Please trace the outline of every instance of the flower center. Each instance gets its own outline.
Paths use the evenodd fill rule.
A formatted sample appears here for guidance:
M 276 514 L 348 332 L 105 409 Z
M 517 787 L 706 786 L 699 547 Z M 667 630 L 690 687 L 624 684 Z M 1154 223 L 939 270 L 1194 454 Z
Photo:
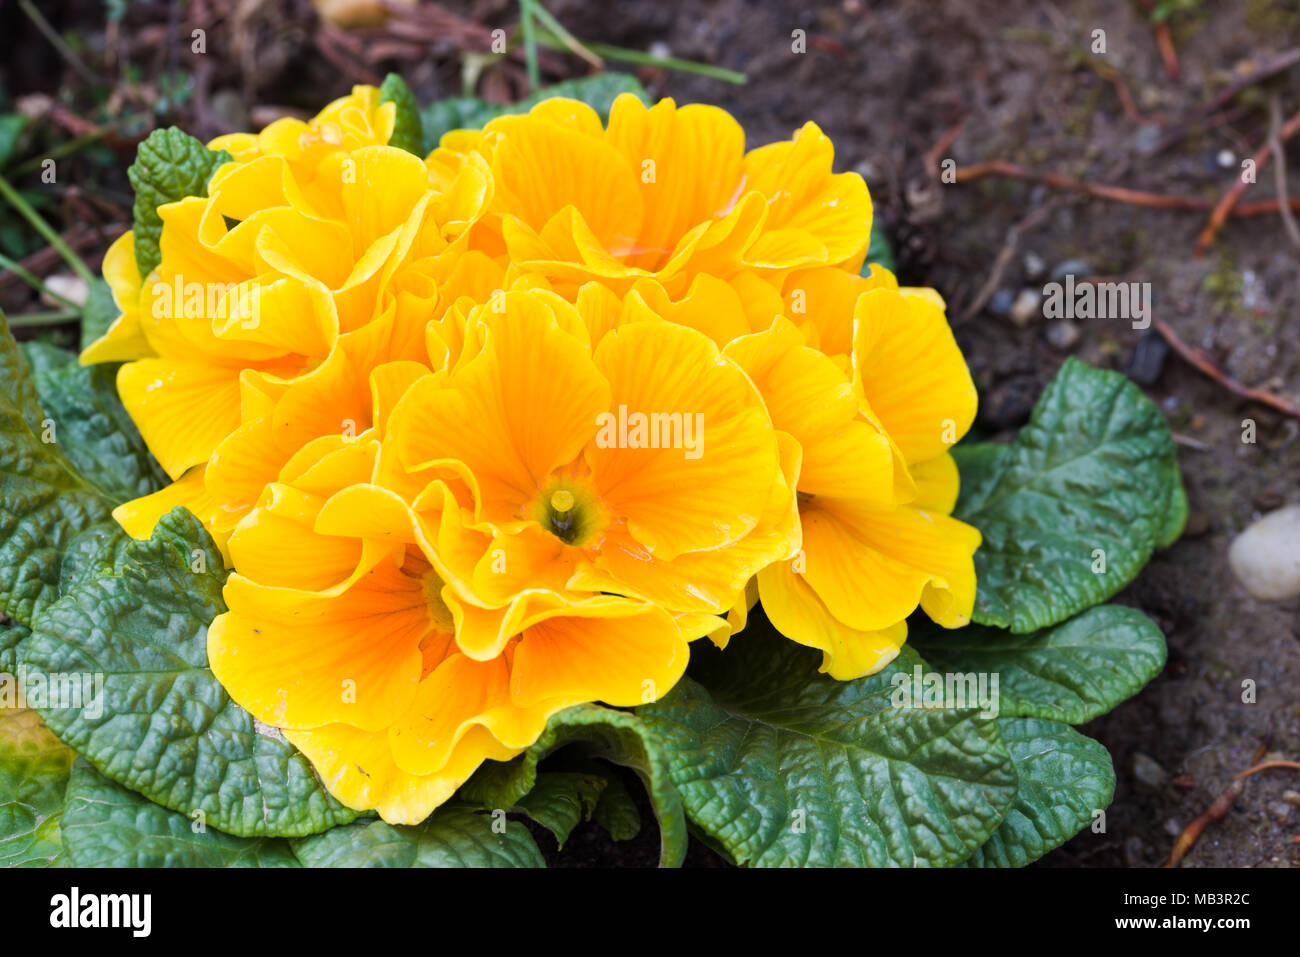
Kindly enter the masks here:
M 567 545 L 582 546 L 591 543 L 605 523 L 604 509 L 590 488 L 570 478 L 561 478 L 553 481 L 544 488 L 533 503 L 533 517 L 542 527 Z

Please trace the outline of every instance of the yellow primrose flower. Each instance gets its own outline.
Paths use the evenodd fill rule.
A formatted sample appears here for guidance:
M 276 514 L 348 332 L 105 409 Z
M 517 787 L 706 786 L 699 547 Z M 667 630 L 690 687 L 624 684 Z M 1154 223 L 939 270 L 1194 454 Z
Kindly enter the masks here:
M 447 600 L 457 619 L 456 641 L 473 658 L 495 657 L 509 637 L 484 610 L 525 617 L 534 603 L 550 604 L 554 595 L 616 594 L 649 600 L 675 613 L 708 616 L 733 606 L 757 569 L 793 553 L 799 542 L 792 490 L 798 451 L 775 432 L 758 393 L 740 369 L 701 333 L 657 319 L 626 323 L 592 344 L 588 322 L 599 324 L 598 297 L 580 296 L 577 307 L 544 290 L 507 292 L 472 311 L 462 354 L 451 367 L 414 383 L 393 410 L 384 441 L 380 483 L 397 491 L 417 509 L 438 571 L 456 590 Z M 719 624 L 695 619 L 704 631 Z
M 526 618 L 501 623 L 512 632 L 498 654 L 484 660 L 467 655 L 457 644 L 458 627 L 446 597 L 453 591 L 443 580 L 412 511 L 393 494 L 371 483 L 379 445 L 364 441 L 359 449 L 330 449 L 303 466 L 296 484 L 273 483 L 235 531 L 229 545 L 237 568 L 223 592 L 229 611 L 215 619 L 207 635 L 210 666 L 230 695 L 258 719 L 277 728 L 312 761 L 325 784 L 340 801 L 357 810 L 376 809 L 388 823 L 417 824 L 453 793 L 485 759 L 507 760 L 536 741 L 551 714 L 576 704 L 599 700 L 618 707 L 640 704 L 667 692 L 682 675 L 689 654 L 683 631 L 666 611 L 649 603 L 596 594 L 534 608 Z
M 368 146 L 386 146 L 392 137 L 396 118 L 396 106 L 392 103 L 380 104 L 380 90 L 372 86 L 358 85 L 346 96 L 333 101 L 308 122 L 287 116 L 274 121 L 258 133 L 236 133 L 219 136 L 207 144 L 211 150 L 227 150 L 237 162 L 248 162 L 261 156 L 276 155 L 284 158 L 292 175 L 300 188 L 309 195 L 327 197 L 335 191 L 334 185 L 342 178 L 348 154 Z
M 576 286 L 593 279 L 608 283 L 621 294 L 636 278 L 655 277 L 675 298 L 683 295 L 700 273 L 726 280 L 744 270 L 778 271 L 820 265 L 860 266 L 869 238 L 872 209 L 866 186 L 856 173 L 832 175 L 833 146 L 815 124 L 807 123 L 790 140 L 745 152 L 743 130 L 723 109 L 702 105 L 677 106 L 668 98 L 647 109 L 634 95 L 624 94 L 614 102 L 606 130 L 593 110 L 580 102 L 558 98 L 542 101 L 526 115 L 498 117 L 480 131 L 452 131 L 427 160 L 440 175 L 450 175 L 471 154 L 490 160 L 497 191 L 491 214 L 475 230 L 475 244 L 491 253 L 505 252 L 518 267 Z
M 119 394 L 163 469 L 187 486 L 158 493 L 175 505 L 202 494 L 203 477 L 186 472 L 201 468 L 229 435 L 241 426 L 244 398 L 275 390 L 276 384 L 319 373 L 323 380 L 348 365 L 363 383 L 371 367 L 400 358 L 427 362 L 423 332 L 442 286 L 462 272 L 463 233 L 491 194 L 486 167 L 467 163 L 449 192 L 432 189 L 425 164 L 405 151 L 376 145 L 346 155 L 352 173 L 335 184 L 336 215 L 325 216 L 305 202 L 282 157 L 270 155 L 222 166 L 211 179 L 208 197 L 193 197 L 162 207 L 161 264 L 134 299 L 131 295 L 129 241 L 110 262 L 125 277 L 114 284 L 122 289 L 123 316 L 82 360 L 131 359 L 118 372 Z M 128 522 L 129 514 L 158 515 L 162 499 L 149 508 L 126 507 L 122 519 L 134 534 L 148 534 L 152 521 Z M 330 362 L 343 342 L 349 355 Z
M 824 652 L 823 670 L 842 680 L 877 671 L 895 657 L 906 637 L 906 619 L 918 606 L 945 628 L 968 623 L 976 594 L 972 554 L 981 541 L 977 530 L 949 517 L 957 499 L 958 473 L 948 449 L 969 429 L 977 406 L 975 388 L 940 307 L 931 293 L 899 290 L 888 272 L 861 279 L 839 270 L 820 270 L 788 280 L 787 295 L 807 297 L 809 320 L 800 327 L 782 316 L 766 331 L 739 338 L 727 346 L 724 353 L 742 366 L 761 390 L 776 427 L 792 435 L 803 452 L 797 485 L 803 549 L 792 561 L 772 563 L 758 574 L 758 592 L 768 617 L 781 633 Z M 808 344 L 819 340 L 832 350 L 829 354 Z

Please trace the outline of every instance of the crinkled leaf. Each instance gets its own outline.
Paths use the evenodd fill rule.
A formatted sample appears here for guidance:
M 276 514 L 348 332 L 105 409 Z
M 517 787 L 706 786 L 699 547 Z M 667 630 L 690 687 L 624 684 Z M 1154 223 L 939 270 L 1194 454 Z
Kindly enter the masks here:
M 549 830 L 555 837 L 558 847 L 562 848 L 574 828 L 584 820 L 590 820 L 608 781 L 601 773 L 566 772 L 543 772 L 539 774 L 533 787 L 513 808 Z
M 607 72 L 584 78 L 562 82 L 542 90 L 516 103 L 504 106 L 471 97 L 450 98 L 433 102 L 421 111 L 425 136 L 425 154 L 437 147 L 442 136 L 451 130 L 480 128 L 496 116 L 525 113 L 543 99 L 557 97 L 576 99 L 590 106 L 605 120 L 615 99 L 623 93 L 632 93 L 649 105 L 648 95 L 638 80 L 629 74 L 618 72 Z
M 195 817 L 171 811 L 103 776 L 84 759 L 78 759 L 72 770 L 61 827 L 67 863 L 74 867 L 299 867 L 286 839 L 236 837 L 224 834 Z
M 611 839 L 615 841 L 624 841 L 634 839 L 641 830 L 641 817 L 637 805 L 621 780 L 616 776 L 611 775 L 607 780 L 606 786 L 601 794 L 593 814 L 593 821 L 608 832 Z
M 1159 409 L 1124 375 L 1094 368 L 1070 358 L 1037 402 L 1031 419 L 1011 445 L 994 450 L 978 445 L 954 449 L 962 476 L 961 496 L 954 514 L 982 531 L 984 542 L 974 555 L 978 588 L 973 618 L 980 623 L 1026 632 L 1053 625 L 1111 597 L 1134 578 L 1160 542 L 1172 533 L 1170 507 L 1177 508 L 1177 471 L 1171 434 Z
M 360 821 L 291 843 L 301 863 L 309 867 L 414 867 L 445 868 L 544 867 L 545 863 L 531 835 L 523 825 L 499 815 L 478 812 L 467 804 L 453 802 L 444 805 L 421 824 L 414 826 L 391 825 L 379 820 Z
M 756 621 L 723 652 L 697 646 L 693 651 L 692 674 L 660 701 L 637 709 L 670 753 L 672 774 L 693 825 L 738 863 L 759 866 L 950 866 L 963 860 L 992 834 L 1016 795 L 1016 773 L 993 720 L 980 716 L 976 707 L 894 707 L 894 677 L 909 679 L 920 658 L 906 646 L 895 662 L 877 674 L 852 681 L 837 681 L 817 671 L 821 654 L 776 635 L 766 623 Z
M 208 180 L 218 167 L 233 158 L 225 150 L 213 151 L 175 127 L 153 131 L 139 146 L 135 162 L 128 168 L 128 178 L 135 192 L 133 233 L 134 251 L 139 275 L 146 278 L 161 261 L 159 243 L 163 221 L 157 211 L 159 206 L 193 196 L 206 196 Z
M 57 444 L 58 426 L 43 411 L 27 364 L 0 315 L 0 612 L 29 625 L 36 611 L 58 598 L 63 551 L 77 534 L 96 525 L 111 523 L 112 501 L 81 476 Z
M 537 779 L 537 764 L 550 753 L 567 745 L 576 745 L 584 756 L 597 757 L 633 769 L 644 783 L 659 822 L 661 842 L 660 865 L 667 867 L 680 866 L 687 850 L 687 831 L 680 798 L 670 779 L 670 758 L 659 738 L 646 723 L 633 714 L 593 705 L 582 705 L 567 709 L 553 716 L 537 742 L 526 752 L 510 762 L 486 762 L 458 792 L 460 798 L 481 807 L 492 809 L 511 809 L 532 789 Z
M 380 104 L 391 102 L 396 106 L 396 116 L 394 130 L 389 142 L 390 146 L 406 150 L 423 158 L 428 153 L 424 148 L 424 135 L 421 116 L 415 100 L 409 88 L 401 76 L 395 73 L 388 73 L 380 88 Z
M 102 695 L 93 687 L 83 687 L 81 707 L 66 699 L 32 703 L 59 737 L 89 759 L 103 774 L 186 816 L 202 809 L 210 826 L 240 836 L 305 835 L 356 817 L 327 793 L 304 756 L 278 736 L 259 732 L 251 716 L 231 700 L 207 666 L 206 639 L 208 625 L 225 607 L 220 596 L 225 575 L 220 554 L 198 520 L 181 508 L 163 517 L 150 540 L 129 543 L 118 573 L 84 581 L 40 614 L 21 652 L 26 665 L 41 672 L 102 678 Z
M 0 616 L 0 673 L 16 673 L 18 668 L 17 649 L 30 633 L 30 628 L 4 616 Z
M 1175 543 L 1183 534 L 1189 514 L 1189 504 L 1180 469 L 1175 455 L 1166 461 L 1167 477 L 1166 481 L 1172 490 L 1169 504 L 1166 511 L 1157 544 L 1158 548 L 1166 548 Z
M 1020 782 L 1015 803 L 991 838 L 966 863 L 974 867 L 1021 867 L 1064 843 L 1091 822 L 1095 813 L 1108 807 L 1114 794 L 1115 778 L 1110 755 L 1104 746 L 1059 722 L 1029 718 L 1003 718 L 998 721 L 999 731 L 1015 763 Z
M 0 706 L 0 867 L 49 866 L 60 852 L 59 822 L 74 754 L 46 729 L 34 711 Z M 15 694 L 12 676 L 0 676 L 0 703 L 7 694 Z
M 1166 649 L 1162 631 L 1142 612 L 1125 606 L 1105 605 L 1092 608 L 1065 623 L 1024 635 L 973 624 L 953 631 L 923 626 L 914 630 L 908 641 L 938 672 L 998 675 L 1001 717 L 1037 717 L 1077 724 L 1092 720 L 1138 692 L 1165 665 Z
M 32 378 L 39 400 L 59 448 L 81 475 L 116 504 L 152 493 L 167 484 L 168 478 L 151 456 L 134 423 L 117 396 L 115 383 L 116 365 L 81 366 L 73 353 L 44 343 L 30 342 L 20 347 L 32 368 Z

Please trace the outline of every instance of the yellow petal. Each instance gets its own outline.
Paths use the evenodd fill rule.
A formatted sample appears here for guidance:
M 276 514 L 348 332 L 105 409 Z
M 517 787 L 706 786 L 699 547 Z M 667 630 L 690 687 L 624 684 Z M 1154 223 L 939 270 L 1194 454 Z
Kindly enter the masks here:
M 165 471 L 175 480 L 191 467 L 205 462 L 219 443 L 239 425 L 239 369 L 193 360 L 155 358 L 126 363 L 118 372 L 117 383 L 120 396 L 146 443 Z
M 909 464 L 934 458 L 945 452 L 966 433 L 974 419 L 977 403 L 976 391 L 968 369 L 942 311 L 926 298 L 879 288 L 860 297 L 855 310 L 854 371 L 856 383 Z
M 848 627 L 831 614 L 806 582 L 791 570 L 789 563 L 778 563 L 759 573 L 758 580 L 763 609 L 775 628 L 784 635 L 800 644 L 820 649 L 824 655 L 820 670 L 839 680 L 850 680 L 877 672 L 896 657 L 907 636 L 906 621 L 901 621 L 879 630 L 859 630 Z
M 432 628 L 422 580 L 406 575 L 390 561 L 381 562 L 340 593 L 315 593 L 261 586 L 236 573 L 228 581 L 223 595 L 230 610 L 213 621 L 208 634 L 208 656 L 214 674 L 234 699 L 261 721 L 282 728 L 306 729 L 339 721 L 370 730 L 386 727 L 404 713 L 414 698 L 421 670 L 420 642 Z

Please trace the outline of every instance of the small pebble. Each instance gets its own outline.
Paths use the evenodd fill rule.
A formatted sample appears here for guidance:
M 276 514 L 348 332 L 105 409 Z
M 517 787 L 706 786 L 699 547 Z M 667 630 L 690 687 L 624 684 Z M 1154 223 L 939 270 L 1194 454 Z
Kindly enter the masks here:
M 1026 288 L 1021 290 L 1010 307 L 1010 320 L 1017 326 L 1022 328 L 1027 326 L 1041 316 L 1041 309 L 1042 295 L 1038 290 Z
M 1023 258 L 1023 265 L 1026 278 L 1030 281 L 1036 281 L 1042 278 L 1046 272 L 1046 263 L 1043 257 L 1031 251 L 1026 253 Z
M 1135 752 L 1132 757 L 1132 770 L 1133 776 L 1140 789 L 1144 789 L 1153 792 L 1162 790 L 1168 778 L 1168 773 L 1159 763 L 1149 756 L 1140 752 Z
M 1051 279 L 1055 281 L 1061 281 L 1068 275 L 1072 275 L 1077 279 L 1093 275 L 1093 268 L 1088 262 L 1078 259 L 1069 259 L 1058 264 L 1051 272 Z
M 1162 128 L 1157 124 L 1152 123 L 1141 126 L 1134 137 L 1134 147 L 1140 154 L 1147 155 L 1153 154 L 1161 142 L 1162 134 Z
M 1300 595 L 1300 505 L 1290 505 L 1267 514 L 1238 535 L 1229 548 L 1228 562 L 1239 582 L 1257 599 L 1268 601 L 1284 600 Z
M 1140 385 L 1151 386 L 1158 381 L 1163 371 L 1166 359 L 1169 353 L 1169 346 L 1163 336 L 1153 330 L 1149 330 L 1139 340 L 1127 370 L 1128 377 Z
M 990 313 L 999 317 L 1005 317 L 1010 313 L 1015 297 L 1012 291 L 1004 288 L 996 291 L 990 299 L 987 308 Z
M 1044 336 L 1049 345 L 1061 352 L 1069 351 L 1077 342 L 1080 337 L 1080 329 L 1072 320 L 1062 319 L 1053 322 L 1045 329 Z
M 79 307 L 84 305 L 89 293 L 89 284 L 83 277 L 67 274 L 53 274 L 43 280 L 45 285 L 50 292 L 62 297 Z M 42 303 L 53 308 L 62 307 L 66 304 L 53 296 L 42 292 L 39 298 Z

